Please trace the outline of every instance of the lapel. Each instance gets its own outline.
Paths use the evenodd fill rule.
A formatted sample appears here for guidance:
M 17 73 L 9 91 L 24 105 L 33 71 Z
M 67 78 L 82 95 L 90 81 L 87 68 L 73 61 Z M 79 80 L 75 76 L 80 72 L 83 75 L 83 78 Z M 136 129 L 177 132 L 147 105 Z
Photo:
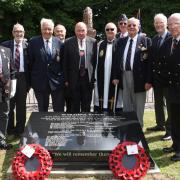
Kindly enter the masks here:
M 7 66 L 7 60 L 6 59 L 10 60 L 9 59 L 8 57 L 7 57 L 5 49 L 2 47 L 0 47 L 0 51 L 2 62 L 2 69 L 4 73 L 4 70 Z M 9 65 L 9 62 L 8 63 Z M 8 68 L 9 68 L 9 67 L 8 66 Z
M 78 41 L 77 37 L 74 36 L 72 42 L 71 46 L 72 48 L 72 52 L 74 53 L 73 57 L 74 55 L 74 59 L 78 66 L 79 68 L 79 63 L 80 59 L 79 50 Z
M 45 49 L 44 42 L 42 36 L 41 36 L 39 40 L 40 53 L 41 53 L 42 60 L 46 62 L 47 64 L 48 59 Z
M 54 59 L 56 54 L 57 54 L 58 49 L 57 48 L 57 43 L 55 37 L 52 37 L 52 56 L 51 54 L 52 58 L 53 59 Z
M 85 62 L 89 64 L 90 59 L 89 56 L 89 51 L 91 51 L 93 49 L 90 47 L 91 45 L 90 41 L 88 37 L 86 37 L 86 61 Z

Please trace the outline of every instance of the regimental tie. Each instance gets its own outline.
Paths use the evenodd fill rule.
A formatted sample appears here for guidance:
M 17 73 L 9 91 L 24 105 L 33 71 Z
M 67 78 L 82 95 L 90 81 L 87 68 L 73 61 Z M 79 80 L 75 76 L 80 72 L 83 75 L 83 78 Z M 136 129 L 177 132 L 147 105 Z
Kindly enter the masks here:
M 131 59 L 132 47 L 133 39 L 130 39 L 130 42 L 127 54 L 125 66 L 125 70 L 127 71 L 131 71 Z
M 48 56 L 48 60 L 51 60 L 51 51 L 49 45 L 49 40 L 46 40 L 45 48 L 47 56 Z
M 162 41 L 162 36 L 159 36 L 157 42 L 157 48 L 159 49 L 161 47 Z
M 15 67 L 18 72 L 19 72 L 20 64 L 20 53 L 19 49 L 20 45 L 18 44 L 16 44 L 15 55 Z
M 80 50 L 79 52 L 80 58 L 80 76 L 82 77 L 86 74 L 85 65 L 85 51 L 84 50 Z M 82 48 L 83 43 L 82 45 L 82 40 L 80 40 L 80 45 Z
M 178 44 L 178 40 L 177 39 L 173 39 L 171 51 L 171 54 L 173 54 L 175 49 L 176 49 L 176 48 Z

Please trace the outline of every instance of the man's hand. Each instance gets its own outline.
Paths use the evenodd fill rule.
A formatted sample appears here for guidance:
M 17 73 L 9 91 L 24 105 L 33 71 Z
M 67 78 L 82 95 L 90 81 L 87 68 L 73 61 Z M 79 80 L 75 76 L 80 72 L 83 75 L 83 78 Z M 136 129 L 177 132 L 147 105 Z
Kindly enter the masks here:
M 14 97 L 14 96 L 16 92 L 16 85 L 17 81 L 18 80 L 15 79 L 11 80 L 11 87 L 10 98 Z
M 119 84 L 119 80 L 118 79 L 114 79 L 112 82 L 113 85 L 115 85 Z
M 151 90 L 152 84 L 148 83 L 145 83 L 145 89 L 147 92 L 150 88 Z

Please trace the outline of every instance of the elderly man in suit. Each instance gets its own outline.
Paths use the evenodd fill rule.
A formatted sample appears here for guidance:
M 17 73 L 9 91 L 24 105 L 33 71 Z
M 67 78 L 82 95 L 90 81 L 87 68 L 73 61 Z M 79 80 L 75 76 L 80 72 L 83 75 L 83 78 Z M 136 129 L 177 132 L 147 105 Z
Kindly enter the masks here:
M 64 54 L 64 63 L 65 83 L 66 87 L 68 87 L 71 93 L 72 102 L 71 103 L 72 107 L 71 111 L 74 113 L 83 112 L 88 112 L 90 111 L 90 107 L 92 96 L 92 91 L 94 80 L 94 75 L 96 63 L 96 40 L 92 38 L 87 36 L 87 29 L 86 24 L 82 22 L 78 22 L 75 26 L 75 34 L 77 35 L 70 38 L 65 41 Z
M 117 66 L 115 67 L 117 67 L 116 71 L 119 72 L 119 76 L 121 77 L 122 75 L 122 81 L 119 82 L 123 85 L 123 111 L 127 112 L 134 111 L 136 112 L 139 121 L 142 127 L 143 127 L 143 119 L 144 109 L 146 98 L 146 91 L 150 89 L 151 88 L 151 84 L 149 82 L 150 65 L 148 58 L 148 48 L 149 48 L 151 44 L 151 40 L 148 38 L 139 34 L 138 35 L 139 29 L 139 24 L 140 26 L 139 20 L 133 17 L 133 18 L 128 19 L 127 25 L 128 29 L 128 37 L 119 39 L 116 50 L 116 55 L 115 55 Z M 118 83 L 118 79 L 114 79 L 114 83 Z
M 64 98 L 63 94 L 64 82 L 64 77 L 62 69 L 62 59 L 61 54 L 62 42 L 58 38 L 53 36 L 54 22 L 50 19 L 42 18 L 40 23 L 41 25 L 41 36 L 34 37 L 29 41 L 28 50 L 30 64 L 31 78 L 31 85 L 34 90 L 35 94 L 38 104 L 39 111 L 47 112 L 49 105 L 49 97 L 51 94 L 52 100 L 53 110 L 57 112 L 64 112 Z
M 147 130 L 152 131 L 161 131 L 166 130 L 166 134 L 162 137 L 162 140 L 170 140 L 171 138 L 170 118 L 170 114 L 169 103 L 167 96 L 167 81 L 162 77 L 164 77 L 162 69 L 162 64 L 160 60 L 160 49 L 165 40 L 170 37 L 170 34 L 167 29 L 167 17 L 163 14 L 159 14 L 155 15 L 154 20 L 154 26 L 157 33 L 158 34 L 154 36 L 152 40 L 152 44 L 150 52 L 150 58 L 149 58 L 152 62 L 152 83 L 154 92 L 155 108 L 156 123 L 157 125 L 153 127 L 147 128 Z M 165 121 L 165 113 L 164 109 L 166 104 L 167 108 L 167 112 L 168 118 L 167 116 L 167 121 Z
M 164 43 L 161 49 L 162 57 L 162 62 L 164 65 L 164 69 L 167 75 L 166 76 L 166 80 L 168 83 L 168 95 L 170 107 L 171 117 L 171 132 L 173 144 L 170 148 L 163 148 L 164 152 L 175 152 L 175 153 L 171 158 L 172 161 L 180 161 L 180 119 L 179 121 L 180 115 L 180 13 L 173 13 L 168 19 L 168 28 L 172 36 L 172 37 L 167 39 Z
M 60 39 L 62 43 L 63 42 L 64 44 L 66 35 L 66 30 L 65 26 L 61 25 L 62 24 L 57 24 L 54 29 L 54 35 Z
M 15 79 L 15 70 L 14 68 L 10 49 L 0 46 L 0 149 L 11 149 L 12 147 L 12 145 L 6 143 L 6 134 L 8 122 L 9 103 L 9 98 L 14 96 L 15 92 L 15 87 L 13 81 L 17 81 Z
M 25 35 L 24 27 L 20 24 L 18 23 L 13 26 L 12 34 L 14 38 L 13 40 L 9 40 L 2 43 L 2 45 L 7 47 L 11 49 L 12 55 L 14 62 L 16 70 L 17 85 L 16 86 L 16 92 L 14 97 L 10 99 L 10 105 L 9 120 L 8 125 L 7 132 L 10 136 L 12 134 L 18 137 L 24 132 L 25 125 L 26 119 L 26 101 L 27 93 L 29 89 L 30 78 L 29 73 L 29 64 L 27 54 L 27 43 L 25 39 L 24 41 L 24 33 Z M 16 106 L 16 118 L 14 116 L 14 110 Z M 16 119 L 16 123 L 15 122 Z

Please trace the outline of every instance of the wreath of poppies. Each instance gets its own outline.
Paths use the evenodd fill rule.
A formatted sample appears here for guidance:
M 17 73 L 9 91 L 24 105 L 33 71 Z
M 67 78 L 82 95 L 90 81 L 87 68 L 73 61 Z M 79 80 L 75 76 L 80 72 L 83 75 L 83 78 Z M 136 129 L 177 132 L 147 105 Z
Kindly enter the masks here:
M 40 179 L 43 180 L 50 174 L 52 168 L 53 162 L 51 157 L 49 153 L 45 148 L 38 144 L 28 144 L 28 146 L 32 147 L 35 151 L 33 155 L 31 156 L 37 158 L 37 161 L 38 159 L 40 165 L 37 169 L 36 171 L 27 171 L 25 167 L 25 164 L 26 162 L 29 158 L 21 152 L 22 150 L 25 146 L 22 146 L 18 152 L 17 151 L 16 157 L 14 157 L 12 164 L 12 169 L 15 179 L 20 180 Z
M 148 157 L 145 152 L 144 148 L 143 148 L 136 143 L 134 142 L 130 142 L 126 141 L 122 143 L 117 145 L 115 149 L 112 152 L 109 157 L 109 167 L 112 171 L 114 175 L 117 179 L 126 180 L 138 180 L 143 176 L 145 176 L 150 166 L 149 158 Z M 136 160 L 134 167 L 130 169 L 126 168 L 123 163 L 122 160 L 125 155 L 127 155 L 127 145 L 137 145 L 138 149 L 138 154 L 128 155 L 130 156 L 134 156 Z

